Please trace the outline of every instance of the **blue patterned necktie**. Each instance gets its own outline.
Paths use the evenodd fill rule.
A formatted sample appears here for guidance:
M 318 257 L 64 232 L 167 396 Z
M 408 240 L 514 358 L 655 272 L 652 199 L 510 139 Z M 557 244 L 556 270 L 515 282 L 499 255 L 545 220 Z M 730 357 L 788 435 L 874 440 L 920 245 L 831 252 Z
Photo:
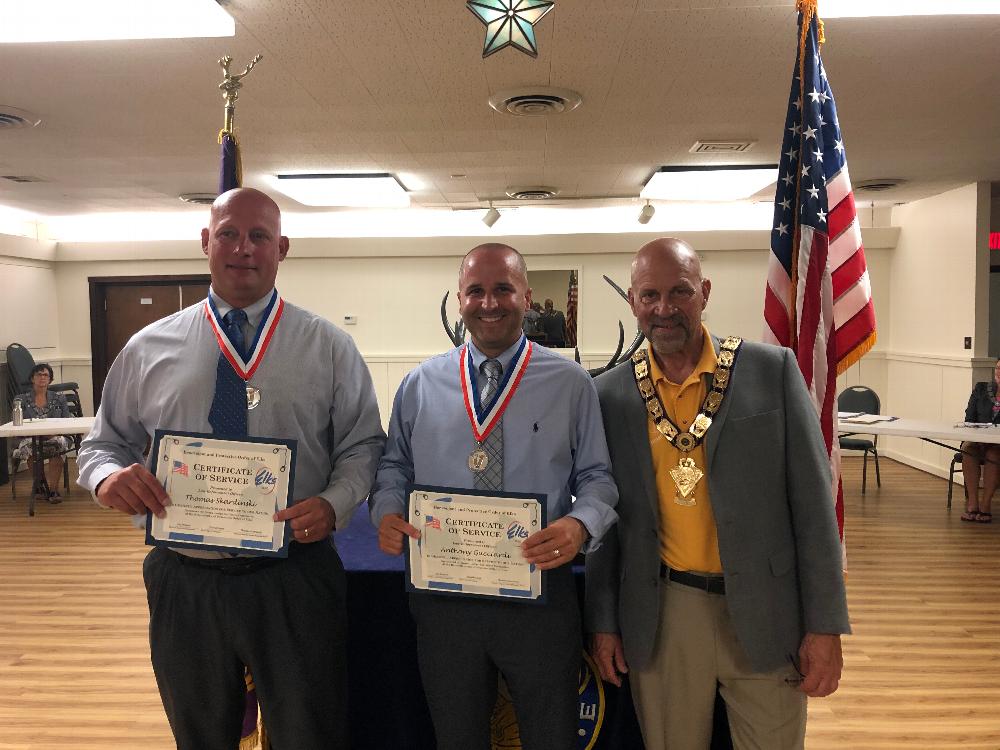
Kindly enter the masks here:
M 222 352 L 220 351 L 217 367 L 217 375 L 214 395 L 208 419 L 215 435 L 233 437 L 244 437 L 248 435 L 246 383 L 235 371 Z M 241 356 L 245 356 L 245 342 L 243 326 L 247 321 L 246 312 L 240 309 L 232 309 L 223 318 L 224 329 L 230 340 Z
M 488 456 L 488 464 L 484 471 L 475 473 L 474 478 L 474 489 L 503 491 L 503 417 L 496 424 L 481 446 Z M 480 372 L 487 378 L 482 390 L 480 403 L 486 408 L 497 394 L 502 370 L 499 360 L 489 359 L 480 364 Z

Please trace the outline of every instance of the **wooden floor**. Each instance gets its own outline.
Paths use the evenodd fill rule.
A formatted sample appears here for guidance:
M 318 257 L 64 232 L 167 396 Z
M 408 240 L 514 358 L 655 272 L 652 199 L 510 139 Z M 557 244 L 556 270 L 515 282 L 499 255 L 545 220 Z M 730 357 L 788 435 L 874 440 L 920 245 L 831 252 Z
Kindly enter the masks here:
M 1000 523 L 980 526 L 959 522 L 960 507 L 945 511 L 945 481 L 883 459 L 883 489 L 870 488 L 866 499 L 860 497 L 860 461 L 846 459 L 845 488 L 847 492 L 848 588 L 854 635 L 845 640 L 845 674 L 840 691 L 831 698 L 811 701 L 807 747 L 814 750 L 1000 748 Z M 147 616 L 141 576 L 142 538 L 122 516 L 97 509 L 79 489 L 59 506 L 41 505 L 33 519 L 26 516 L 24 496 L 12 501 L 6 485 L 0 489 L 0 750 L 110 749 L 163 750 L 173 747 L 149 666 L 146 633 Z

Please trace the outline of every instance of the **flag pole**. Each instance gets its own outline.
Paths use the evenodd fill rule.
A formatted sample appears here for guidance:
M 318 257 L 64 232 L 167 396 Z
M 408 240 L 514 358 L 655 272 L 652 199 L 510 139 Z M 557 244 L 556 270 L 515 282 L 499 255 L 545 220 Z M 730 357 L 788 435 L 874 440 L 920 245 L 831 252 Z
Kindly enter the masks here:
M 217 61 L 224 71 L 224 78 L 218 87 L 222 92 L 225 102 L 224 125 L 218 136 L 218 142 L 222 148 L 219 187 L 220 194 L 234 188 L 242 186 L 242 167 L 238 141 L 234 129 L 235 105 L 243 85 L 242 80 L 256 65 L 262 58 L 262 54 L 257 54 L 241 73 L 231 74 L 232 57 L 227 55 Z

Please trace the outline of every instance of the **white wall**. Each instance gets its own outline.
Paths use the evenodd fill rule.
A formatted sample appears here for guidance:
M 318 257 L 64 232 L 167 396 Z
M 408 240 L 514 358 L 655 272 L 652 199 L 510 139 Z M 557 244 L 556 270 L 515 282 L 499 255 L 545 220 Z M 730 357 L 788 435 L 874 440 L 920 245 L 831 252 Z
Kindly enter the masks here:
M 38 241 L 16 236 L 0 235 L 0 314 L 0 357 L 5 358 L 5 348 L 12 343 L 20 343 L 29 349 L 37 361 L 52 362 L 57 380 L 61 378 L 61 371 L 57 359 L 59 351 L 59 308 L 56 290 L 54 265 L 55 243 Z
M 880 317 L 880 330 L 890 332 L 885 353 L 883 412 L 943 422 L 961 420 L 973 382 L 988 377 L 989 360 L 985 358 L 988 341 L 988 235 L 990 188 L 986 182 L 967 186 L 895 208 L 892 223 L 900 228 L 899 242 L 890 259 L 889 315 Z M 911 439 L 897 438 L 880 441 L 880 447 L 886 455 L 945 477 L 953 452 Z M 973 349 L 964 350 L 964 336 L 973 336 Z
M 454 293 L 461 256 L 484 238 L 344 239 L 293 239 L 290 254 L 279 270 L 278 286 L 285 299 L 317 312 L 341 326 L 346 315 L 356 316 L 358 324 L 346 327 L 371 367 L 384 417 L 400 379 L 416 362 L 449 346 L 440 321 L 440 300 L 449 291 L 448 316 L 453 322 L 458 316 Z M 628 235 L 591 235 L 499 238 L 524 252 L 530 270 L 580 269 L 579 345 L 585 366 L 602 365 L 618 343 L 617 320 L 625 325 L 627 345 L 635 333 L 634 321 L 626 304 L 601 276 L 605 274 L 627 288 L 632 253 L 651 236 L 637 233 Z M 59 310 L 60 351 L 84 389 L 84 402 L 89 405 L 90 325 L 88 291 L 88 277 L 204 273 L 208 267 L 197 241 L 141 243 L 68 243 L 59 245 L 55 273 Z M 762 310 L 769 237 L 767 232 L 701 232 L 681 235 L 703 254 L 704 272 L 714 283 L 705 321 L 713 331 L 759 340 L 763 324 Z M 873 268 L 885 266 L 897 233 L 894 229 L 865 229 L 865 240 Z M 873 272 L 875 287 L 882 294 L 884 273 Z

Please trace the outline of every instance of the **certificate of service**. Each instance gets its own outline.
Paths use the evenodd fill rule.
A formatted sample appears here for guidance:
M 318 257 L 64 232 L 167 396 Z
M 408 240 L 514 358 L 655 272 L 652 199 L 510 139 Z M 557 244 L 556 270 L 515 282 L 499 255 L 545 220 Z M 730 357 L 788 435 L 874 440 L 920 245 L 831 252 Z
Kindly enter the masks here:
M 147 521 L 147 544 L 221 550 L 257 555 L 288 556 L 284 522 L 273 522 L 273 514 L 287 506 L 291 498 L 295 449 L 295 441 L 252 438 L 238 441 L 221 439 L 201 434 L 156 431 L 153 472 L 171 498 L 163 520 L 151 514 Z
M 524 559 L 520 545 L 528 536 L 545 525 L 545 496 L 504 493 L 492 494 L 438 487 L 415 486 L 410 496 L 409 522 L 422 532 L 419 540 L 409 539 L 407 560 L 408 584 L 410 589 L 492 597 L 540 600 L 542 595 L 541 572 Z

